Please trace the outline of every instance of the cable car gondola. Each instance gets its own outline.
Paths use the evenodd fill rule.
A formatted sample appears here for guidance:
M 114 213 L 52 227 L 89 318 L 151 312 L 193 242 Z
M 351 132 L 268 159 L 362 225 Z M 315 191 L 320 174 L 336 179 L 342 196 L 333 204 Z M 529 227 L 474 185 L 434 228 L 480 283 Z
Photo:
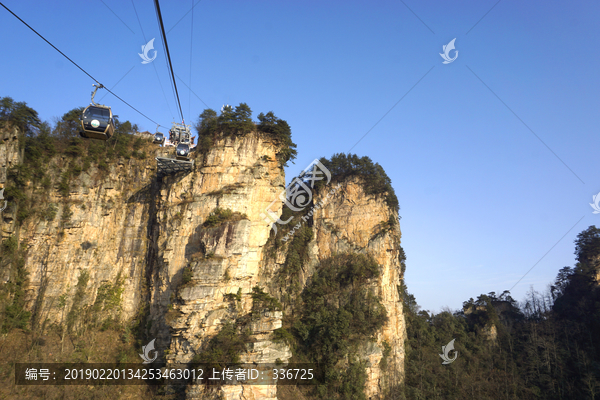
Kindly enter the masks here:
M 153 143 L 162 145 L 165 141 L 164 134 L 160 132 L 156 132 L 154 136 Z
M 158 131 L 158 127 L 161 125 L 157 125 L 157 129 L 155 135 L 154 133 L 153 143 L 161 145 L 163 145 L 165 141 L 165 137 L 164 134 Z
M 115 128 L 113 115 L 110 107 L 98 104 L 94 102 L 94 97 L 98 88 L 104 88 L 102 84 L 97 85 L 93 84 L 95 88 L 92 94 L 91 104 L 85 108 L 80 118 L 81 127 L 80 134 L 83 137 L 104 140 L 108 140 L 114 133 Z
M 188 160 L 190 151 L 190 139 L 191 135 L 188 125 L 173 123 L 173 126 L 171 130 L 174 139 L 177 144 L 176 151 L 176 159 L 181 160 Z
M 176 158 L 180 160 L 188 160 L 189 158 L 190 147 L 189 144 L 181 143 L 177 145 L 176 150 Z

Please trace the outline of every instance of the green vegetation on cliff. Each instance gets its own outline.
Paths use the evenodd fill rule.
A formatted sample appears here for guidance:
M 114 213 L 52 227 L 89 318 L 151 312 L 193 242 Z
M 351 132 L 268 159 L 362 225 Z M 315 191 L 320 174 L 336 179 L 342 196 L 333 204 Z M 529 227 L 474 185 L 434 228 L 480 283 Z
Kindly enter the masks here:
M 82 109 L 76 108 L 64 114 L 52 129 L 47 123 L 40 123 L 36 112 L 30 109 L 23 103 L 15 103 L 9 98 L 1 98 L 0 114 L 8 124 L 14 124 L 22 129 L 25 127 L 25 135 L 19 140 L 24 152 L 23 164 L 12 166 L 7 173 L 8 180 L 4 194 L 10 207 L 18 207 L 17 218 L 20 223 L 31 216 L 36 215 L 50 221 L 56 216 L 58 209 L 56 205 L 38 201 L 36 193 L 41 196 L 53 187 L 57 188 L 63 199 L 62 226 L 68 225 L 70 213 L 68 204 L 72 181 L 83 172 L 88 172 L 92 166 L 96 167 L 99 174 L 106 174 L 108 170 L 108 163 L 115 160 L 132 158 L 143 159 L 147 157 L 144 148 L 150 145 L 149 141 L 131 134 L 137 130 L 137 126 L 133 125 L 128 121 L 122 122 L 116 121 L 115 135 L 105 142 L 82 139 L 78 133 L 78 118 Z
M 16 102 L 10 97 L 0 98 L 0 121 L 10 122 L 18 127 L 22 131 L 28 134 L 35 132 L 42 124 L 37 112 L 31 108 L 24 102 Z
M 383 196 L 388 206 L 397 213 L 399 209 L 399 203 L 389 178 L 382 167 L 377 163 L 373 163 L 368 156 L 360 157 L 354 154 L 349 154 L 337 153 L 332 156 L 331 159 L 321 158 L 320 161 L 330 172 L 332 176 L 332 182 L 341 182 L 348 178 L 356 176 L 360 179 L 365 194 L 376 196 Z M 325 180 L 320 180 L 314 185 L 318 189 L 325 187 Z
M 13 235 L 3 240 L 0 246 L 0 272 L 10 271 L 9 273 L 12 278 L 9 282 L 4 283 L 0 289 L 0 330 L 4 335 L 14 329 L 28 329 L 31 313 L 25 310 L 25 286 L 27 279 L 27 272 L 24 266 L 24 252 L 18 248 L 17 237 Z
M 371 282 L 380 275 L 380 267 L 371 255 L 346 253 L 333 256 L 322 261 L 317 267 L 309 283 L 301 293 L 301 302 L 297 307 L 295 319 L 286 319 L 288 325 L 274 333 L 274 340 L 289 342 L 292 346 L 295 360 L 299 362 L 313 362 L 318 364 L 316 395 L 323 399 L 365 399 L 363 391 L 366 380 L 365 363 L 356 360 L 362 348 L 387 321 L 386 311 L 379 299 L 370 286 Z
M 253 308 L 253 312 L 260 312 L 264 310 L 269 311 L 278 311 L 282 310 L 282 305 L 278 300 L 267 293 L 259 286 L 255 286 L 252 290 Z
M 117 123 L 117 131 L 111 140 L 104 142 L 81 139 L 78 134 L 77 121 L 81 108 L 76 108 L 64 114 L 53 126 L 39 120 L 38 114 L 24 103 L 5 97 L 0 99 L 0 131 L 12 133 L 17 127 L 19 152 L 23 155 L 22 163 L 8 168 L 4 194 L 9 207 L 2 214 L 5 224 L 13 214 L 16 219 L 11 227 L 13 235 L 1 241 L 0 250 L 0 276 L 9 280 L 0 284 L 0 329 L 3 335 L 0 355 L 6 363 L 0 370 L 0 384 L 3 388 L 1 398 L 10 392 L 10 398 L 116 398 L 123 397 L 154 399 L 156 390 L 144 387 L 103 386 L 94 388 L 65 386 L 14 388 L 14 363 L 31 361 L 44 362 L 138 362 L 140 348 L 150 340 L 145 336 L 147 309 L 142 306 L 137 316 L 124 323 L 119 317 L 121 306 L 124 280 L 119 277 L 114 282 L 102 282 L 98 288 L 89 286 L 90 275 L 84 267 L 74 276 L 78 284 L 65 288 L 48 287 L 47 266 L 37 265 L 42 275 L 37 277 L 39 286 L 36 297 L 32 299 L 31 283 L 24 263 L 29 258 L 27 237 L 21 237 L 24 223 L 43 221 L 49 224 L 58 224 L 60 235 L 47 237 L 51 241 L 61 241 L 60 229 L 68 226 L 76 206 L 84 208 L 84 204 L 73 202 L 70 191 L 81 182 L 76 178 L 86 171 L 92 183 L 105 177 L 118 159 L 143 159 L 152 144 L 131 134 L 137 128 L 129 122 Z M 49 323 L 48 314 L 58 311 L 59 319 L 56 323 Z M 92 245 L 88 242 L 82 242 L 82 250 L 88 250 Z M 14 143 L 11 136 L 5 143 L 8 150 Z M 61 199 L 51 203 L 50 192 Z M 75 256 L 67 262 L 76 262 L 79 257 Z
M 195 355 L 191 362 L 198 363 L 214 364 L 213 367 L 235 364 L 240 362 L 240 354 L 246 351 L 246 344 L 249 340 L 250 331 L 245 328 L 241 328 L 233 323 L 225 323 L 221 329 L 206 345 L 204 350 Z
M 302 226 L 295 234 L 287 250 L 285 261 L 278 274 L 280 284 L 288 287 L 292 294 L 296 294 L 300 292 L 301 288 L 300 279 L 300 275 L 303 265 L 308 259 L 308 245 L 314 236 L 313 229 L 307 226 Z
M 218 116 L 216 111 L 212 109 L 206 109 L 200 114 L 199 119 L 195 127 L 198 133 L 198 145 L 201 151 L 206 151 L 211 148 L 218 134 L 229 135 L 243 135 L 255 130 L 269 135 L 274 139 L 278 141 L 280 145 L 280 151 L 277 156 L 281 165 L 286 166 L 288 161 L 293 161 L 297 156 L 296 145 L 292 142 L 291 135 L 291 129 L 288 123 L 284 120 L 277 118 L 271 111 L 266 114 L 260 113 L 258 117 L 259 124 L 251 120 L 252 112 L 249 106 L 245 103 L 242 103 L 234 109 L 230 106 L 224 108 Z
M 234 212 L 230 209 L 224 209 L 217 207 L 210 214 L 206 220 L 203 224 L 204 227 L 214 227 L 220 225 L 225 222 L 230 221 L 237 221 L 243 219 L 248 219 L 247 215 L 239 212 Z

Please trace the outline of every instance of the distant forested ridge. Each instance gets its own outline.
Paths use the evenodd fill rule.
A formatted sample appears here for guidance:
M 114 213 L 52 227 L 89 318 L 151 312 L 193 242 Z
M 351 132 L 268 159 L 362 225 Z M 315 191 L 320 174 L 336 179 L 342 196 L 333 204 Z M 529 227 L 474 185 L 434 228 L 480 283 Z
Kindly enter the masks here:
M 600 229 L 591 226 L 579 234 L 575 243 L 576 267 L 563 267 L 545 293 L 539 293 L 532 288 L 523 303 L 517 303 L 507 290 L 499 295 L 493 292 L 464 302 L 462 311 L 434 314 L 420 310 L 413 295 L 404 293 L 408 336 L 405 385 L 387 398 L 426 399 L 600 399 L 600 290 L 599 286 L 600 256 Z M 455 346 L 459 357 L 450 365 L 442 365 L 441 346 L 456 338 Z

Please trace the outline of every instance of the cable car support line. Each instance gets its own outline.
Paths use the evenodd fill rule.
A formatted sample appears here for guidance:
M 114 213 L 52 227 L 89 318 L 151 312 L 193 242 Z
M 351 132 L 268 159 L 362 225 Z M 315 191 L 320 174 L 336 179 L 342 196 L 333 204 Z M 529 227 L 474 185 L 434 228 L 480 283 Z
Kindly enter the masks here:
M 159 76 L 157 70 L 155 63 L 151 63 L 155 72 L 158 81 L 170 114 L 174 120 L 174 117 L 165 93 Z M 145 36 L 145 31 L 144 33 L 143 28 L 133 0 L 131 0 L 132 5 L 141 30 L 144 38 L 144 42 L 146 43 L 148 42 Z M 158 131 L 158 126 L 157 129 Z
M 8 8 L 0 1 L 0 5 L 4 8 L 31 30 L 69 61 L 83 72 L 93 80 L 99 85 L 103 86 L 101 83 L 66 55 L 50 42 L 18 16 Z M 120 100 L 141 115 L 155 124 L 158 124 L 156 122 L 141 112 L 107 88 L 103 87 L 105 89 L 115 97 Z
M 171 76 L 172 83 L 176 97 L 181 117 L 183 124 L 185 124 L 184 116 L 180 102 L 174 74 L 172 64 L 165 31 L 159 4 L 159 0 L 154 0 L 155 8 L 162 38 L 167 56 L 167 61 Z
M 170 53 L 159 4 L 159 0 L 154 0 L 156 14 L 166 54 L 166 59 L 173 90 L 176 98 L 182 122 L 178 123 L 173 122 L 170 132 L 169 144 L 176 144 L 175 155 L 175 159 L 160 157 L 156 157 L 158 170 L 157 177 L 161 178 L 166 175 L 173 174 L 180 172 L 190 172 L 194 164 L 194 160 L 190 160 L 191 144 L 191 138 L 190 125 L 186 125 L 174 74 Z M 190 78 L 191 76 L 191 68 L 190 70 Z
M 191 24 L 190 45 L 190 66 L 189 77 L 190 87 L 192 84 L 192 66 L 193 44 L 193 31 L 194 23 L 193 0 L 192 1 L 192 9 Z M 188 112 L 191 116 L 191 92 L 192 91 L 188 92 Z

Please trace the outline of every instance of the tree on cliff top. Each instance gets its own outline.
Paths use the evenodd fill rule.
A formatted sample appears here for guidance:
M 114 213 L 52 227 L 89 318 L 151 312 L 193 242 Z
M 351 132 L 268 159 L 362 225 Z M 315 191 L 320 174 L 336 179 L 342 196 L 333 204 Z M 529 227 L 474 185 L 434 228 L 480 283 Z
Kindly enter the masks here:
M 59 119 L 55 119 L 55 126 L 53 131 L 54 135 L 62 138 L 79 137 L 80 121 L 80 117 L 83 112 L 84 107 L 78 107 L 72 109 L 66 113 Z
M 249 106 L 245 103 L 242 103 L 234 109 L 230 106 L 225 108 L 221 111 L 221 115 L 217 116 L 216 110 L 206 109 L 200 114 L 198 122 L 195 127 L 198 132 L 199 136 L 213 134 L 220 131 L 226 134 L 237 134 L 239 135 L 247 133 L 253 130 L 255 126 L 251 118 L 252 112 Z
M 554 305 L 554 310 L 561 316 L 566 319 L 582 321 L 594 327 L 593 330 L 600 331 L 600 287 L 596 279 L 599 267 L 600 251 L 600 230 L 593 225 L 577 235 L 575 252 L 578 262 L 574 268 L 565 268 L 561 269 L 551 289 L 557 296 Z
M 593 225 L 583 231 L 577 236 L 575 253 L 579 262 L 582 263 L 596 263 L 600 257 L 600 229 Z
M 320 162 L 331 172 L 333 181 L 342 181 L 350 177 L 355 176 L 360 178 L 365 194 L 379 196 L 385 196 L 386 204 L 397 212 L 399 209 L 399 204 L 393 188 L 391 184 L 391 180 L 387 175 L 382 167 L 377 163 L 373 163 L 368 156 L 360 157 L 354 154 L 347 154 L 339 153 L 333 155 L 330 160 L 321 157 Z M 324 185 L 324 181 L 318 181 L 315 187 L 319 188 Z
M 0 120 L 5 121 L 9 121 L 13 123 L 23 130 L 25 133 L 30 134 L 34 133 L 34 129 L 39 127 L 41 123 L 37 111 L 27 106 L 26 102 L 16 102 L 10 97 L 0 98 Z
M 297 154 L 296 148 L 296 144 L 291 141 L 291 128 L 287 122 L 276 117 L 272 111 L 269 111 L 266 115 L 261 112 L 258 116 L 260 123 L 258 127 L 260 131 L 270 134 L 282 143 L 282 149 L 280 155 L 280 159 L 284 160 L 284 166 L 287 166 L 287 161 L 295 159 Z
M 246 103 L 242 103 L 234 109 L 230 106 L 223 108 L 219 116 L 214 109 L 205 109 L 200 115 L 197 123 L 195 127 L 198 133 L 199 140 L 198 143 L 202 150 L 208 150 L 212 145 L 217 134 L 221 133 L 225 135 L 243 135 L 254 130 L 268 134 L 279 141 L 281 145 L 281 149 L 278 158 L 282 166 L 287 166 L 288 161 L 295 159 L 297 154 L 296 145 L 291 139 L 291 128 L 287 122 L 276 117 L 272 111 L 266 114 L 260 113 L 258 116 L 259 123 L 257 124 L 251 120 L 252 111 Z

